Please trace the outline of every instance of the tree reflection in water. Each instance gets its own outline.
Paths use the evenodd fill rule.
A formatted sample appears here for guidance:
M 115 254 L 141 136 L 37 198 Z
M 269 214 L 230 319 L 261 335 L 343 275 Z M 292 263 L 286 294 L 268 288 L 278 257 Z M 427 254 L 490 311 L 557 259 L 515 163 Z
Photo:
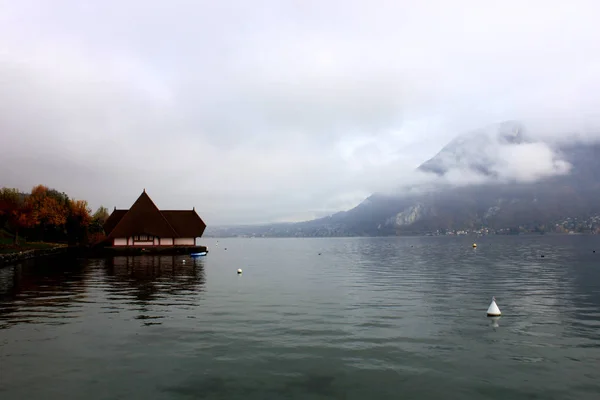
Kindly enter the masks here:
M 128 312 L 133 311 L 140 320 L 157 320 L 177 311 L 188 313 L 197 306 L 205 284 L 204 260 L 181 256 L 126 256 L 103 259 L 52 258 L 28 261 L 14 266 L 0 269 L 0 330 L 22 323 L 66 324 L 77 318 L 93 315 L 85 308 L 88 303 L 101 304 L 102 314 L 121 314 L 118 318 L 128 319 Z M 157 324 L 148 321 L 144 321 L 145 325 Z
M 21 323 L 33 323 L 42 322 L 50 324 L 66 324 L 69 318 L 76 318 L 86 297 L 86 282 L 90 271 L 85 264 L 76 259 L 67 257 L 49 257 L 36 260 L 28 260 L 12 266 L 0 268 L 0 329 L 5 328 Z
M 174 310 L 172 308 L 185 309 L 197 306 L 198 294 L 203 293 L 205 282 L 204 260 L 178 256 L 120 256 L 106 260 L 106 279 L 110 287 L 106 289 L 109 300 L 138 306 L 138 319 L 149 320 L 164 318 L 168 310 Z M 145 325 L 157 324 L 146 321 Z

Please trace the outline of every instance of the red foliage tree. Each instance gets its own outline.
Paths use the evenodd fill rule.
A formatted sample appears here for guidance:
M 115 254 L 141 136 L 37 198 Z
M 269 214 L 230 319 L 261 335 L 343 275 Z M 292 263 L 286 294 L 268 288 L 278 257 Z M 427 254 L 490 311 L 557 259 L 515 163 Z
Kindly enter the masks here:
M 0 189 L 0 227 L 7 226 L 15 235 L 15 242 L 18 242 L 18 233 L 20 229 L 33 227 L 36 228 L 28 231 L 29 237 L 36 237 L 39 241 L 47 238 L 58 241 L 62 241 L 66 239 L 71 243 L 84 243 L 87 239 L 89 227 L 93 220 L 87 201 L 70 199 L 66 194 L 42 185 L 33 186 L 30 194 L 21 193 L 16 189 L 4 188 Z
M 88 206 L 87 201 L 83 200 L 70 200 L 69 204 L 71 209 L 70 212 L 73 217 L 76 218 L 80 226 L 86 227 L 92 222 L 91 210 Z
M 3 188 L 0 191 L 0 216 L 13 232 L 14 234 L 14 243 L 18 245 L 19 239 L 19 230 L 35 225 L 36 221 L 33 213 L 33 209 L 31 204 L 25 196 L 19 193 L 17 189 Z
M 84 244 L 88 238 L 88 228 L 92 220 L 91 211 L 88 206 L 87 201 L 83 200 L 68 200 L 68 216 L 66 226 L 68 239 L 70 244 L 77 244 L 75 243 Z
M 68 216 L 68 211 L 67 204 L 61 203 L 55 196 L 51 196 L 48 187 L 41 185 L 37 185 L 32 190 L 29 199 L 31 203 L 35 220 L 42 225 L 48 225 L 61 226 L 65 224 Z

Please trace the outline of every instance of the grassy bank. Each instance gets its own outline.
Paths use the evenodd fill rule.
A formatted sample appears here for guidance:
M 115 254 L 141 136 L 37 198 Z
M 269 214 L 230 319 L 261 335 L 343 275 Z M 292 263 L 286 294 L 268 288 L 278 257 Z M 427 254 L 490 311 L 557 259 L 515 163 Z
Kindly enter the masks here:
M 24 251 L 33 250 L 47 249 L 59 247 L 66 247 L 66 244 L 62 244 L 39 242 L 31 242 L 33 243 L 28 243 L 17 245 L 12 245 L 14 244 L 6 245 L 0 242 L 0 254 L 5 254 L 16 253 Z
M 39 242 L 28 242 L 24 239 L 20 238 L 18 246 L 14 244 L 14 240 L 12 235 L 4 230 L 0 230 L 0 254 L 6 254 L 22 252 L 22 251 L 35 250 L 48 249 L 58 247 L 65 247 L 66 244 L 55 243 Z

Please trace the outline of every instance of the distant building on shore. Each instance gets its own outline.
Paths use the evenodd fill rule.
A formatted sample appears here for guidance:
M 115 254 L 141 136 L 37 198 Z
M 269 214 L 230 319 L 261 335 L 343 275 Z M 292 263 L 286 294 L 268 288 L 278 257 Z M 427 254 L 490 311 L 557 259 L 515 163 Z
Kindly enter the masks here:
M 106 221 L 103 227 L 108 241 L 114 246 L 143 246 L 147 247 L 170 246 L 195 246 L 195 240 L 203 235 L 206 225 L 195 210 L 159 210 L 144 189 L 142 193 L 129 209 L 115 209 Z

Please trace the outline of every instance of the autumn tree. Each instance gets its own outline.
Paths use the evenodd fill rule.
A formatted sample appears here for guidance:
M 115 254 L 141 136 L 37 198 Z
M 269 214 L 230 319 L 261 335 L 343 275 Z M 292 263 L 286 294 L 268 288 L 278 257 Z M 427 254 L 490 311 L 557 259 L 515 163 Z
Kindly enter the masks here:
M 29 238 L 34 238 L 41 240 L 69 241 L 69 243 L 81 243 L 87 241 L 89 228 L 95 218 L 103 224 L 108 213 L 106 209 L 101 207 L 93 217 L 86 201 L 71 199 L 66 193 L 51 189 L 43 185 L 33 187 L 30 194 L 19 193 L 16 189 L 3 188 L 0 192 L 0 227 L 8 226 L 11 231 L 15 233 L 15 241 L 18 241 L 18 232 L 23 229 Z
M 46 187 L 42 185 L 38 185 L 31 190 L 30 200 L 36 221 L 43 225 L 49 225 L 60 226 L 66 224 L 67 212 L 66 205 L 57 196 Z
M 2 188 L 0 191 L 0 221 L 2 222 L 2 226 L 7 225 L 14 234 L 14 243 L 18 245 L 19 239 L 19 231 L 23 229 L 34 225 L 36 221 L 33 215 L 33 209 L 31 204 L 25 196 L 16 189 L 6 188 Z
M 69 200 L 68 209 L 68 214 L 66 224 L 66 230 L 68 239 L 70 244 L 81 243 L 85 242 L 87 238 L 88 227 L 92 220 L 91 213 L 86 200 Z

